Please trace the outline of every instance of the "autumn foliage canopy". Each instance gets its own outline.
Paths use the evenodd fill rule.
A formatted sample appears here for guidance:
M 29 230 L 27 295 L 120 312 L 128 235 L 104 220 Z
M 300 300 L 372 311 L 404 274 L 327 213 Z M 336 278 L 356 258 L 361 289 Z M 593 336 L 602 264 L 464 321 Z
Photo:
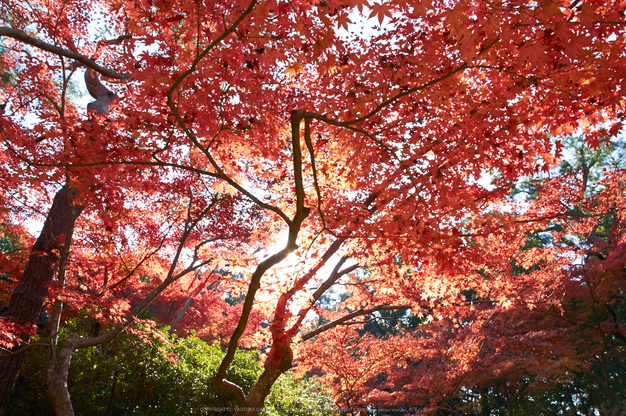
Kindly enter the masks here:
M 448 411 L 466 394 L 506 387 L 518 399 L 586 376 L 605 399 L 603 410 L 622 411 L 624 390 L 608 364 L 624 355 L 626 286 L 624 165 L 608 160 L 618 152 L 626 102 L 625 1 L 352 0 L 5 0 L 0 4 L 1 148 L 0 212 L 3 240 L 0 335 L 0 374 L 11 374 L 9 357 L 20 357 L 37 321 L 14 312 L 22 307 L 47 317 L 49 390 L 57 415 L 73 414 L 66 381 L 73 351 L 109 342 L 122 332 L 148 333 L 154 321 L 167 323 L 182 337 L 191 333 L 220 343 L 226 353 L 212 385 L 232 394 L 241 414 L 256 414 L 279 376 L 294 367 L 300 376 L 320 375 L 341 410 L 357 414 L 367 407 L 407 407 L 406 413 Z M 256 349 L 264 371 L 249 391 L 226 378 L 237 348 Z M 99 329 L 90 335 L 73 334 L 57 346 L 56 332 L 75 315 L 93 321 Z M 28 229 L 29 219 L 49 219 L 36 244 Z

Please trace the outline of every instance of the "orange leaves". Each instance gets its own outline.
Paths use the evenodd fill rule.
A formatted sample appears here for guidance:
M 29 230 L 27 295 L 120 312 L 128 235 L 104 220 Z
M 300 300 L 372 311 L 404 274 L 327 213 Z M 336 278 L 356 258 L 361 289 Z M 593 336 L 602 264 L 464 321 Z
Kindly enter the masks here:
M 418 16 L 423 17 L 425 17 L 427 13 L 428 12 L 433 10 L 432 6 L 433 4 L 433 0 L 426 0 L 422 1 L 414 2 L 414 5 L 413 5 Z
M 601 17 L 594 12 L 598 9 L 598 5 L 593 4 L 589 1 L 584 1 L 580 6 L 580 11 L 577 15 L 579 20 L 584 26 L 589 27 L 593 26 Z
M 92 306 L 98 318 L 119 317 L 167 278 L 174 282 L 152 306 L 161 320 L 172 323 L 174 310 L 183 311 L 178 331 L 200 330 L 203 336 L 227 344 L 242 314 L 244 296 L 256 293 L 240 345 L 274 347 L 267 363 L 281 363 L 300 325 L 343 316 L 380 305 L 409 305 L 417 316 L 361 316 L 301 347 L 308 367 L 320 359 L 340 401 L 436 401 L 480 367 L 488 374 L 506 375 L 523 366 L 513 355 L 532 354 L 539 340 L 521 337 L 514 325 L 529 329 L 528 309 L 557 304 L 572 285 L 562 284 L 567 267 L 588 254 L 565 246 L 579 242 L 598 225 L 577 216 L 581 207 L 596 216 L 623 202 L 617 172 L 600 198 L 588 201 L 574 175 L 528 182 L 537 199 L 521 202 L 510 192 L 522 177 L 551 169 L 563 154 L 556 140 L 581 128 L 593 148 L 623 128 L 624 30 L 596 21 L 621 18 L 616 4 L 583 2 L 571 9 L 559 2 L 381 1 L 261 1 L 249 15 L 242 15 L 250 1 L 110 1 L 106 36 L 85 31 L 97 3 L 89 3 L 77 22 L 54 1 L 42 3 L 58 21 L 58 33 L 43 12 L 41 21 L 15 0 L 8 3 L 21 28 L 32 27 L 63 47 L 98 52 L 100 64 L 134 73 L 132 80 L 111 86 L 119 99 L 106 116 L 87 121 L 83 104 L 71 95 L 73 64 L 43 51 L 28 56 L 12 41 L 0 59 L 13 71 L 1 99 L 10 101 L 11 114 L 2 117 L 2 201 L 8 212 L 27 212 L 23 207 L 42 206 L 22 196 L 26 187 L 41 187 L 40 194 L 67 177 L 80 188 L 87 210 L 77 229 L 66 292 L 60 293 L 75 309 Z M 307 115 L 306 125 L 297 126 L 301 141 L 292 141 L 288 115 L 297 109 Z M 550 227 L 563 227 L 547 247 L 526 248 Z M 357 10 L 382 27 L 360 31 Z M 343 257 L 349 272 L 333 280 L 333 268 Z M 303 207 L 311 212 L 301 225 L 293 218 Z M 616 271 L 621 257 L 616 253 L 604 270 Z M 598 271 L 605 246 L 597 242 L 595 255 Z M 325 253 L 338 241 L 342 250 Z M 251 276 L 259 269 L 258 278 L 251 290 Z
M 21 336 L 25 335 L 32 336 L 37 334 L 37 326 L 33 324 L 23 325 L 12 322 L 10 318 L 0 316 L 0 350 L 10 350 L 23 344 L 24 342 Z
M 303 69 L 303 65 L 299 62 L 295 62 L 290 64 L 286 67 L 284 71 L 286 75 L 287 75 L 289 79 L 293 78 L 296 75 Z
M 520 49 L 520 58 L 526 60 L 529 64 L 534 65 L 541 62 L 545 59 L 545 54 L 546 50 L 545 46 L 538 42 L 534 42 L 527 45 Z
M 391 18 L 393 14 L 392 13 L 391 2 L 385 2 L 381 1 L 380 3 L 373 3 L 367 6 L 371 10 L 369 18 L 376 17 L 381 26 L 386 17 L 387 18 Z
M 592 131 L 585 135 L 585 140 L 587 144 L 588 144 L 590 148 L 594 149 L 598 149 L 602 144 L 606 144 L 608 142 L 609 138 L 605 130 L 601 129 L 601 130 Z
M 455 4 L 453 8 L 446 10 L 443 14 L 445 17 L 444 23 L 450 31 L 450 36 L 454 36 L 459 38 L 463 36 L 464 32 L 467 28 L 467 21 L 466 12 L 468 11 L 469 7 L 460 1 L 459 3 Z
M 347 30 L 349 29 L 349 25 L 353 23 L 352 22 L 347 13 L 342 12 L 338 14 L 337 18 L 336 23 L 339 29 L 343 29 Z
M 562 6 L 561 2 L 556 1 L 552 2 L 553 1 L 548 1 L 550 2 L 545 2 L 541 7 L 542 10 L 546 13 L 546 17 L 549 18 L 559 17 L 563 15 Z
M 348 0 L 344 2 L 352 8 L 356 8 L 360 13 L 363 13 L 365 8 L 370 8 L 370 4 L 369 4 L 368 0 Z

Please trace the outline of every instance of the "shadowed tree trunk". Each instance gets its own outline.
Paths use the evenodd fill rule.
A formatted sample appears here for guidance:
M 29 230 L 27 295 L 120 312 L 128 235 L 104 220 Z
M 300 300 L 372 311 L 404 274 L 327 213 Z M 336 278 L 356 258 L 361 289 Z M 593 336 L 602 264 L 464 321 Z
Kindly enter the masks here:
M 481 416 L 487 416 L 491 415 L 491 411 L 489 401 L 489 396 L 488 389 L 486 388 L 482 388 L 484 389 L 481 389 L 480 401 L 481 409 Z
M 19 324 L 35 324 L 42 311 L 49 286 L 58 268 L 61 253 L 67 250 L 70 243 L 74 224 L 83 208 L 74 204 L 74 199 L 77 195 L 76 191 L 66 185 L 57 192 L 41 233 L 34 245 L 28 262 L 22 277 L 11 297 L 6 315 Z M 13 387 L 26 353 L 26 349 L 16 354 L 0 357 L 0 416 L 5 414 Z M 25 343 L 29 343 L 30 335 L 23 334 L 22 339 Z M 16 347 L 16 351 L 24 347 Z

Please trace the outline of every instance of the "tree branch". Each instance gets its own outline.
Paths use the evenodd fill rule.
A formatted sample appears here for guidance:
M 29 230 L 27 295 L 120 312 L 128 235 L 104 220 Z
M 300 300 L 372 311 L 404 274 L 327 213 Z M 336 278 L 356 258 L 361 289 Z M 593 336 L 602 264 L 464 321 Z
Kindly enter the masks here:
M 36 346 L 48 346 L 51 344 L 45 343 L 29 343 L 18 349 L 11 352 L 0 354 L 0 358 L 19 354 L 31 347 Z
M 305 341 L 316 336 L 321 333 L 331 329 L 339 325 L 356 317 L 370 314 L 377 311 L 388 310 L 410 309 L 412 307 L 409 305 L 382 305 L 373 308 L 357 311 L 356 311 L 338 319 L 322 326 L 314 330 L 309 332 L 302 336 L 302 340 Z
M 131 73 L 118 73 L 98 65 L 94 60 L 78 53 L 56 46 L 32 37 L 21 31 L 7 27 L 0 27 L 0 37 L 4 36 L 9 37 L 54 54 L 72 59 L 79 62 L 106 77 L 117 79 L 126 79 L 130 78 Z

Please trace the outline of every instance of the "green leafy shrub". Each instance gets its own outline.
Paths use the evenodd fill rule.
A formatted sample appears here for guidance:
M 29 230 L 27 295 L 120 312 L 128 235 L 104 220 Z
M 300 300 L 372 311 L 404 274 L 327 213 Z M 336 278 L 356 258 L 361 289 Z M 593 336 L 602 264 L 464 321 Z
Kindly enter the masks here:
M 76 415 L 148 415 L 153 416 L 164 415 L 231 415 L 236 404 L 234 398 L 229 394 L 214 388 L 210 384 L 214 377 L 224 354 L 217 343 L 210 345 L 195 337 L 182 338 L 168 337 L 166 341 L 153 336 L 148 337 L 147 341 L 129 333 L 124 333 L 111 343 L 104 346 L 87 348 L 75 352 L 69 376 L 68 385 Z M 267 416 L 292 415 L 328 415 L 333 413 L 333 402 L 320 385 L 310 380 L 295 380 L 289 373 L 282 376 L 274 386 L 262 414 Z M 37 347 L 31 350 L 24 364 L 13 395 L 8 414 L 19 416 L 36 414 L 42 416 L 53 415 L 46 388 L 44 370 L 46 348 Z M 228 379 L 242 387 L 247 394 L 263 370 L 256 359 L 256 351 L 239 351 L 230 367 Z M 67 335 L 62 333 L 61 341 Z

